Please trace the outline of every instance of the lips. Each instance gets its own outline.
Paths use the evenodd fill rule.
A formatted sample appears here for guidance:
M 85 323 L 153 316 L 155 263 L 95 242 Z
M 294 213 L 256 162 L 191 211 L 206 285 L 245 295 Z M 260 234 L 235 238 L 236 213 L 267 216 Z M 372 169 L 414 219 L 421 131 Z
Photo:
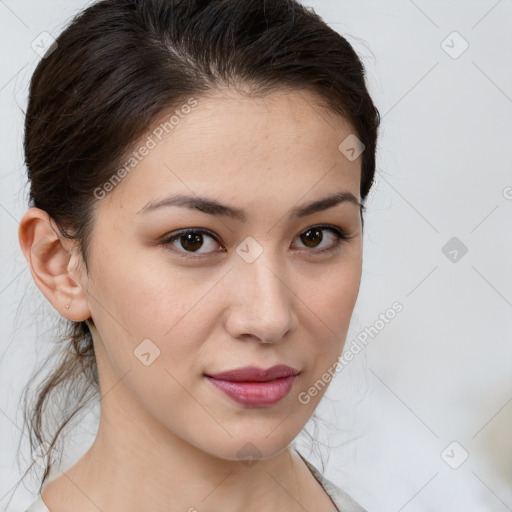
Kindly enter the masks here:
M 219 380 L 237 382 L 266 382 L 285 377 L 298 375 L 299 371 L 287 365 L 277 365 L 266 369 L 262 369 L 254 366 L 250 366 L 209 375 L 208 376 Z
M 277 365 L 267 369 L 263 369 L 255 367 L 246 367 L 205 376 L 207 380 L 217 389 L 239 404 L 249 407 L 262 407 L 271 406 L 277 403 L 289 394 L 300 371 L 285 365 Z

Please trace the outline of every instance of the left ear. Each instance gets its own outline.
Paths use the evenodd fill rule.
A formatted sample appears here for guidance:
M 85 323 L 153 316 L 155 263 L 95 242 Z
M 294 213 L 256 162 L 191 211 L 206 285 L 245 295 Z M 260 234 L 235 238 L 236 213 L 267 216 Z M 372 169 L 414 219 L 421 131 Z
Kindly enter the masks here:
M 38 208 L 32 207 L 23 215 L 18 231 L 19 242 L 33 278 L 38 287 L 57 311 L 63 316 L 74 322 L 84 321 L 91 317 L 86 290 L 80 284 L 88 281 L 81 271 L 83 267 L 81 258 L 72 241 L 59 236 L 60 232 L 57 227 L 52 225 L 53 221 L 46 212 Z

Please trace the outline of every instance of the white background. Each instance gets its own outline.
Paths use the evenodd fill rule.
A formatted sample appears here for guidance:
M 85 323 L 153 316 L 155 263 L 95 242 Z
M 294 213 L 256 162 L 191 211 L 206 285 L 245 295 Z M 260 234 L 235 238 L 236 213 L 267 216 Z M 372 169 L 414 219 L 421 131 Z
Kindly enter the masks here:
M 370 91 L 383 118 L 379 143 L 377 181 L 369 200 L 365 225 L 363 279 L 346 346 L 398 300 L 404 309 L 369 340 L 366 349 L 355 356 L 332 383 L 317 413 L 323 418 L 318 438 L 332 446 L 326 476 L 342 487 L 371 512 L 488 512 L 512 511 L 512 189 L 512 151 L 512 0 L 447 1 L 419 0 L 370 1 L 310 0 L 307 4 L 350 41 L 365 63 Z M 0 510 L 23 510 L 37 490 L 37 481 L 28 479 L 14 491 L 21 473 L 15 460 L 22 422 L 19 394 L 35 368 L 52 347 L 52 311 L 34 284 L 18 246 L 17 224 L 26 208 L 22 139 L 28 80 L 39 58 L 30 45 L 43 30 L 57 36 L 68 18 L 87 3 L 76 0 L 0 0 L 0 232 L 0 321 L 2 325 L 0 343 Z M 467 247 L 467 253 L 453 263 L 441 249 L 454 236 Z M 65 447 L 80 456 L 95 436 L 93 427 Z M 459 461 L 464 449 L 470 456 L 457 470 L 450 467 Z M 465 40 L 470 46 L 459 56 Z M 443 450 L 454 441 L 455 449 Z

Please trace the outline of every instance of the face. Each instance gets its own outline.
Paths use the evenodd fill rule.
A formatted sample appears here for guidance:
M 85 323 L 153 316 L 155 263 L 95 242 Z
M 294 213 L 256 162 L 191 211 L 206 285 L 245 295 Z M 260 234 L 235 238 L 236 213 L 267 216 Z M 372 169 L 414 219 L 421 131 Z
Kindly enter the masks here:
M 304 92 L 275 92 L 264 98 L 247 98 L 230 91 L 209 96 L 197 98 L 197 103 L 161 141 L 152 133 L 156 144 L 106 197 L 97 201 L 89 257 L 89 274 L 79 278 L 88 298 L 101 382 L 125 387 L 133 401 L 122 406 L 153 431 L 160 430 L 220 458 L 236 460 L 244 447 L 253 446 L 264 459 L 279 453 L 299 434 L 325 392 L 328 373 L 341 353 L 360 284 L 362 256 L 362 231 L 359 205 L 360 158 L 350 161 L 337 148 L 353 131 L 347 122 L 318 107 L 313 97 Z M 248 366 L 265 369 L 284 364 L 296 370 L 298 375 L 261 384 L 214 383 L 207 376 Z M 342 198 L 321 207 L 304 207 L 337 194 Z M 191 198 L 165 202 L 179 195 Z M 236 393 L 229 396 L 221 387 Z

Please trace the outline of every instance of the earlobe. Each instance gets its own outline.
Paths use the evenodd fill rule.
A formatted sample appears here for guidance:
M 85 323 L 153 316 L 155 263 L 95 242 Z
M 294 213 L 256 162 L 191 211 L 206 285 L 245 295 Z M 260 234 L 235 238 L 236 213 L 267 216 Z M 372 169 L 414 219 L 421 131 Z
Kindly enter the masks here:
M 20 223 L 18 233 L 20 245 L 36 285 L 59 313 L 70 320 L 77 322 L 87 320 L 91 315 L 85 291 L 74 275 L 70 272 L 70 268 L 77 258 L 72 249 L 70 241 L 58 236 L 58 229 L 52 226 L 52 220 L 46 212 L 38 208 L 32 207 L 24 215 Z

